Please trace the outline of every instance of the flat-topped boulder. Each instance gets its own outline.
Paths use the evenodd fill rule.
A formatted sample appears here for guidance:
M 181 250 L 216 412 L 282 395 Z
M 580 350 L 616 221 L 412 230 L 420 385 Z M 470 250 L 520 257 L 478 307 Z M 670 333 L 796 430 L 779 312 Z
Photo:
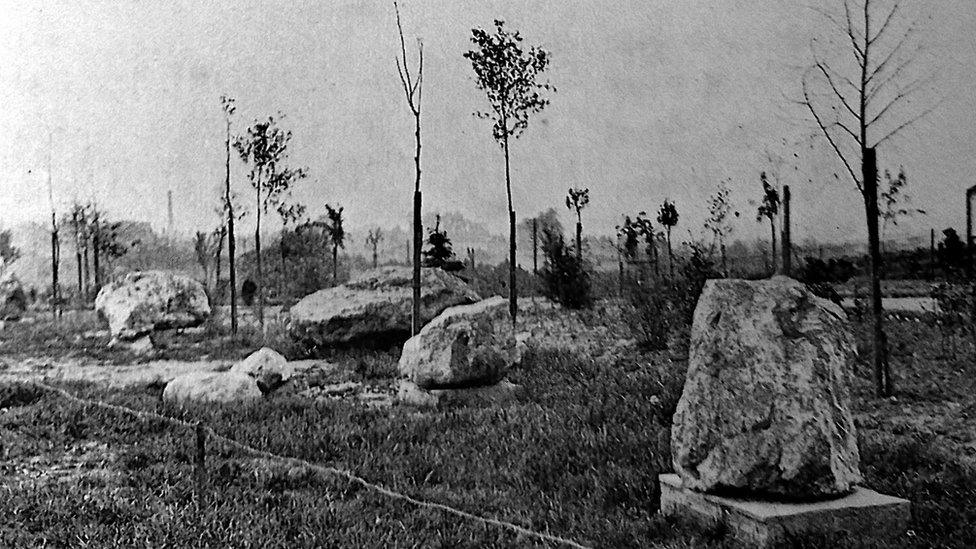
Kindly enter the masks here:
M 289 329 L 292 337 L 310 347 L 328 347 L 358 342 L 365 342 L 380 346 L 401 343 L 410 336 L 412 305 L 412 269 L 407 266 L 391 266 L 368 271 L 348 283 L 332 288 L 324 289 L 307 296 L 289 310 Z M 439 269 L 423 268 L 421 272 L 421 324 L 426 324 L 450 306 L 479 302 L 480 297 L 460 279 Z
M 671 438 L 673 465 L 684 486 L 693 490 L 744 496 L 768 496 L 787 499 L 815 499 L 848 494 L 861 479 L 856 433 L 850 409 L 849 378 L 857 349 L 843 310 L 832 302 L 816 297 L 801 283 L 786 277 L 775 277 L 766 281 L 710 280 L 706 284 L 697 305 L 692 326 L 687 377 L 673 420 Z
M 158 330 L 193 327 L 201 324 L 212 314 L 208 298 L 201 283 L 189 277 L 165 271 L 144 271 L 130 273 L 102 287 L 95 300 L 96 309 L 108 322 L 111 335 L 116 338 L 131 340 Z
M 448 308 L 429 323 L 415 336 L 411 337 L 404 345 L 398 367 L 400 375 L 423 389 L 453 389 L 492 385 L 499 382 L 518 359 L 516 340 L 508 310 L 508 301 L 501 297 L 494 297 L 477 303 Z
M 182 404 L 190 402 L 205 403 L 217 403 L 246 402 L 260 399 L 262 395 L 255 378 L 243 373 L 226 371 L 228 372 L 193 372 L 181 375 L 170 381 L 166 386 L 163 392 L 163 401 Z

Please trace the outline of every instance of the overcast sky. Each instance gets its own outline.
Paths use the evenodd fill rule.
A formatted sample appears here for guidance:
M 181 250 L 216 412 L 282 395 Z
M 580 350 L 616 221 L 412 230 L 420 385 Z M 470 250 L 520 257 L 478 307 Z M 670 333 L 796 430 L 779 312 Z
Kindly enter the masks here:
M 223 123 L 218 96 L 225 93 L 238 99 L 237 128 L 280 111 L 283 126 L 294 132 L 292 162 L 311 173 L 294 195 L 318 215 L 326 202 L 343 204 L 353 224 L 407 225 L 413 181 L 412 124 L 393 65 L 398 45 L 391 1 L 152 2 L 128 0 L 24 2 L 0 1 L 0 117 L 5 141 L 0 149 L 0 226 L 49 216 L 46 166 L 50 131 L 55 202 L 60 209 L 73 199 L 96 199 L 111 215 L 166 224 L 166 191 L 173 190 L 178 229 L 210 228 L 223 175 Z M 623 214 L 653 209 L 665 198 L 675 199 L 682 218 L 678 229 L 699 231 L 707 196 L 720 179 L 731 178 L 736 205 L 744 214 L 735 227 L 738 237 L 765 235 L 747 201 L 759 194 L 758 172 L 769 167 L 766 150 L 787 159 L 781 170 L 793 188 L 796 237 L 845 240 L 865 234 L 859 196 L 829 155 L 791 99 L 798 97 L 798 67 L 810 62 L 810 37 L 830 32 L 817 14 L 794 0 L 472 2 L 402 0 L 401 9 L 407 39 L 422 37 L 425 43 L 423 189 L 428 210 L 459 211 L 501 233 L 506 225 L 503 156 L 490 137 L 490 124 L 471 115 L 486 106 L 465 58 L 471 27 L 488 27 L 496 17 L 553 53 L 548 79 L 557 89 L 547 110 L 531 119 L 528 130 L 511 148 L 516 211 L 520 219 L 552 206 L 562 209 L 567 186 L 589 186 L 592 200 L 584 219 L 591 231 L 610 232 Z M 906 166 L 915 206 L 930 214 L 905 223 L 902 230 L 916 235 L 951 225 L 964 229 L 962 190 L 976 181 L 976 1 L 942 0 L 922 19 L 926 48 L 923 65 L 937 70 L 934 84 L 916 103 L 939 106 L 929 117 L 878 152 L 882 167 Z M 235 186 L 248 198 L 243 166 L 235 160 Z

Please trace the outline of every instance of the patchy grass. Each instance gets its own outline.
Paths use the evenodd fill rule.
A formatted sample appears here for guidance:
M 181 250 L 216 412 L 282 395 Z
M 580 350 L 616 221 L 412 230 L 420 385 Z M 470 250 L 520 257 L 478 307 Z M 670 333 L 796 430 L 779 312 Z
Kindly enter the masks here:
M 220 433 L 263 450 L 347 469 L 400 492 L 602 547 L 729 547 L 722 529 L 704 530 L 658 516 L 657 473 L 669 469 L 669 424 L 682 386 L 685 364 L 665 353 L 620 355 L 614 360 L 594 360 L 581 353 L 532 350 L 511 378 L 525 388 L 516 403 L 501 408 L 461 407 L 423 413 L 408 408 L 374 409 L 346 400 L 312 402 L 282 393 L 251 405 L 203 406 L 180 410 L 162 405 L 158 386 L 117 391 L 79 383 L 68 387 L 77 394 L 206 424 Z M 136 420 L 66 402 L 22 384 L 0 385 L 0 464 L 4 480 L 0 485 L 0 546 L 155 546 L 530 547 L 542 545 L 509 532 L 383 498 L 347 482 L 305 470 L 259 462 L 229 448 L 208 447 L 207 479 L 199 484 L 193 479 L 193 433 L 155 420 Z M 896 542 L 895 547 L 965 547 L 971 544 L 971 527 L 976 524 L 973 416 L 976 412 L 976 373 L 965 348 L 954 359 L 943 355 L 933 328 L 917 321 L 890 324 L 891 356 L 899 393 L 898 400 L 874 400 L 866 361 L 858 366 L 853 386 L 865 481 L 870 488 L 913 500 L 912 532 Z M 363 380 L 390 379 L 396 353 L 346 351 L 330 358 Z M 797 540 L 795 547 L 851 546 L 841 538 Z M 610 313 L 599 310 L 583 314 L 581 321 L 594 326 L 608 321 Z M 863 344 L 867 326 L 856 325 Z

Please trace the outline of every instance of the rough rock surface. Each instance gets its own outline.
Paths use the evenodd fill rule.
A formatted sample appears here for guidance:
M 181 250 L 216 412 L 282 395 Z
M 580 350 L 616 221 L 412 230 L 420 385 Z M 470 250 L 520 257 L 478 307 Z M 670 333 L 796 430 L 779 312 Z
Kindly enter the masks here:
M 396 266 L 370 270 L 347 284 L 319 291 L 304 298 L 289 310 L 290 332 L 295 339 L 313 347 L 326 347 L 360 341 L 384 344 L 404 341 L 409 337 L 411 317 L 412 273 L 410 267 Z M 423 268 L 421 275 L 421 320 L 424 325 L 450 306 L 478 302 L 480 297 L 461 280 L 439 269 Z
M 20 320 L 27 308 L 27 297 L 20 282 L 16 278 L 8 277 L 0 282 L 0 320 Z
M 294 367 L 290 365 L 285 357 L 279 353 L 267 347 L 263 347 L 236 364 L 231 368 L 231 372 L 246 374 L 255 379 L 263 392 L 270 392 L 289 380 L 295 373 Z
M 500 297 L 494 297 L 474 304 L 451 307 L 422 328 L 420 332 L 405 343 L 398 366 L 400 375 L 423 389 L 467 388 L 494 384 L 500 381 L 519 358 L 514 331 L 509 317 L 507 299 Z
M 222 403 L 254 400 L 263 396 L 254 378 L 246 374 L 233 372 L 193 372 L 176 377 L 166 385 L 163 394 L 163 400 L 177 403 L 188 402 L 209 402 Z
M 694 313 L 687 378 L 673 421 L 671 437 L 673 465 L 686 487 L 701 491 L 762 495 L 791 499 L 812 499 L 845 494 L 861 481 L 856 433 L 850 410 L 848 380 L 856 348 L 843 311 L 838 305 L 814 296 L 803 284 L 783 276 L 761 281 L 711 280 L 706 284 Z
M 95 300 L 96 310 L 108 320 L 110 332 L 115 337 L 123 339 L 134 339 L 155 330 L 199 326 L 209 317 L 211 310 L 203 285 L 189 277 L 162 271 L 131 272 L 120 279 L 103 286 Z

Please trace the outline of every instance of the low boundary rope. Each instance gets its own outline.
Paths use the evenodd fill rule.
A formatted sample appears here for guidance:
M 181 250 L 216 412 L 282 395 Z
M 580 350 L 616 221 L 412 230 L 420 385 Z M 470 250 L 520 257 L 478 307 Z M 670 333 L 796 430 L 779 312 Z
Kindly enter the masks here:
M 323 473 L 344 478 L 349 481 L 390 498 L 406 502 L 418 507 L 434 509 L 466 519 L 510 530 L 525 536 L 546 542 L 559 544 L 577 549 L 591 549 L 586 546 L 569 539 L 532 530 L 507 521 L 481 516 L 440 503 L 421 500 L 374 483 L 364 479 L 349 471 L 310 462 L 303 459 L 285 456 L 258 449 L 224 436 L 205 425 L 204 429 L 210 437 L 240 450 L 245 453 L 271 461 L 307 467 Z M 151 412 L 138 410 L 114 404 L 78 397 L 64 389 L 50 385 L 42 381 L 33 380 L 32 384 L 46 391 L 54 393 L 70 401 L 89 406 L 93 406 L 129 416 L 159 420 L 190 429 L 195 429 L 197 424 Z

